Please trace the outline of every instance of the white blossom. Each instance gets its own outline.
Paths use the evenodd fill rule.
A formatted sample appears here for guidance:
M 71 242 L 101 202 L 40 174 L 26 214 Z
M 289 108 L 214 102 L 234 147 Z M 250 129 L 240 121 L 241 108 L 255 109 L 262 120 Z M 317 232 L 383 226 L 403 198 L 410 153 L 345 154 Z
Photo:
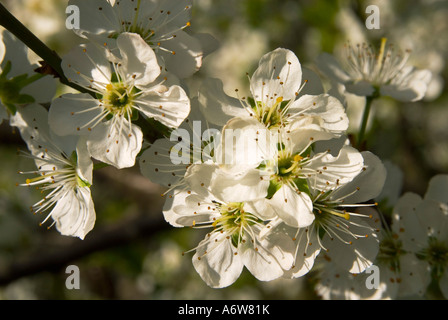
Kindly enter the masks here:
M 93 164 L 87 151 L 83 140 L 78 137 L 71 136 L 62 138 L 54 135 L 48 127 L 48 113 L 43 107 L 37 104 L 33 104 L 18 109 L 17 113 L 11 117 L 11 124 L 19 129 L 23 139 L 27 144 L 38 170 L 30 172 L 20 172 L 24 174 L 32 174 L 36 176 L 26 180 L 25 186 L 34 186 L 46 194 L 44 198 L 33 205 L 30 210 L 35 214 L 50 211 L 42 222 L 43 225 L 50 217 L 54 220 L 50 227 L 56 224 L 56 229 L 63 235 L 79 237 L 83 240 L 87 233 L 92 230 L 95 222 L 95 212 L 90 190 L 92 179 Z
M 116 45 L 115 40 L 121 33 L 134 33 L 140 35 L 145 42 L 155 51 L 160 64 L 167 68 L 167 70 L 181 78 L 189 77 L 201 67 L 204 50 L 201 41 L 205 41 L 204 47 L 211 39 L 193 36 L 183 30 L 191 25 L 191 18 L 192 0 L 122 0 L 118 1 L 98 0 L 85 1 L 79 0 L 71 0 L 68 5 L 76 5 L 79 9 L 81 14 L 80 21 L 80 29 L 76 31 L 78 35 L 100 44 L 107 43 L 111 50 L 115 52 Z
M 49 114 L 50 127 L 59 135 L 86 135 L 88 149 L 93 157 L 105 163 L 121 168 L 133 166 L 137 155 L 142 147 L 143 134 L 139 126 L 135 125 L 132 121 L 140 115 L 146 118 L 152 118 L 169 127 L 177 127 L 183 121 L 190 111 L 190 104 L 189 99 L 184 91 L 180 86 L 173 84 L 165 77 L 161 76 L 161 71 L 153 51 L 138 34 L 124 33 L 117 37 L 117 46 L 120 52 L 120 57 L 115 57 L 107 48 L 99 48 L 92 44 L 82 45 L 74 49 L 63 60 L 62 65 L 65 75 L 72 81 L 94 92 L 97 98 L 86 93 L 80 94 L 65 94 L 53 101 Z
M 305 227 L 311 224 L 314 219 L 312 201 L 308 184 L 308 180 L 312 181 L 316 187 L 327 188 L 329 181 L 334 181 L 334 187 L 337 179 L 342 183 L 349 181 L 361 171 L 363 164 L 363 160 L 361 154 L 353 148 L 347 146 L 342 148 L 341 152 L 334 157 L 328 150 L 317 152 L 312 151 L 316 141 L 333 137 L 333 135 L 321 130 L 319 126 L 314 125 L 281 134 L 272 139 L 271 131 L 262 131 L 262 125 L 254 119 L 245 120 L 241 118 L 234 118 L 222 130 L 243 128 L 235 143 L 236 147 L 250 136 L 249 143 L 253 145 L 243 149 L 249 159 L 244 167 L 238 162 L 222 168 L 227 173 L 235 173 L 235 165 L 239 176 L 243 176 L 254 169 L 258 171 L 259 183 L 267 184 L 266 204 L 272 208 L 285 223 L 294 227 Z M 212 186 L 213 194 L 232 193 L 232 187 L 225 190 L 217 180 Z M 258 126 L 259 130 L 255 130 L 250 128 Z M 251 129 L 246 133 L 244 127 Z M 224 144 L 223 149 L 230 149 Z M 263 135 L 268 135 L 264 139 Z
M 254 206 L 256 199 L 240 202 L 233 202 L 228 199 L 220 199 L 211 194 L 205 195 L 196 194 L 189 191 L 179 191 L 175 189 L 164 206 L 164 218 L 175 227 L 210 228 L 212 229 L 198 245 L 189 251 L 195 251 L 193 258 L 193 265 L 203 280 L 211 287 L 220 288 L 233 284 L 238 278 L 245 266 L 258 280 L 267 281 L 275 279 L 283 275 L 284 270 L 291 266 L 293 259 L 293 243 L 291 238 L 283 233 L 270 230 L 266 232 L 265 220 L 272 216 L 260 214 Z
M 299 60 L 292 51 L 282 48 L 278 48 L 266 54 L 260 59 L 258 67 L 250 78 L 250 96 L 239 98 L 230 97 L 223 90 L 222 82 L 217 79 L 208 79 L 199 90 L 199 100 L 205 107 L 205 116 L 210 122 L 223 125 L 234 117 L 254 118 L 267 128 L 274 130 L 282 129 L 286 131 L 291 130 L 293 126 L 298 127 L 315 123 L 325 130 L 339 136 L 348 128 L 348 119 L 341 103 L 335 98 L 323 93 L 321 84 L 316 76 L 307 70 L 306 75 L 313 81 L 303 80 L 303 71 Z
M 419 272 L 413 272 L 413 281 L 409 281 L 413 285 L 404 292 L 408 294 L 414 292 L 422 295 L 431 279 L 435 280 L 439 285 L 441 291 L 445 298 L 448 297 L 448 272 L 446 272 L 448 265 L 448 240 L 447 236 L 448 232 L 447 228 L 448 224 L 448 198 L 446 192 L 448 184 L 448 176 L 439 174 L 433 177 L 429 184 L 428 189 L 423 198 L 416 194 L 409 192 L 404 194 L 399 200 L 394 208 L 392 225 L 394 232 L 398 235 L 402 245 L 403 251 L 415 255 L 423 266 L 419 270 Z
M 380 193 L 385 179 L 385 170 L 380 160 L 370 152 L 362 152 L 361 169 L 350 178 L 342 179 L 334 176 L 325 183 L 326 187 L 320 186 L 315 188 L 311 178 L 308 184 L 314 219 L 309 226 L 296 228 L 287 227 L 287 231 L 296 240 L 296 260 L 294 266 L 286 276 L 291 277 L 298 277 L 302 276 L 310 271 L 318 254 L 323 250 L 330 259 L 343 270 L 353 273 L 361 273 L 372 264 L 378 252 L 378 242 L 377 234 L 379 230 L 372 225 L 373 216 L 361 213 L 355 208 L 374 205 L 363 203 L 372 199 Z
M 183 184 L 184 177 L 189 167 L 197 164 L 208 163 L 217 163 L 219 142 L 222 128 L 223 127 L 211 124 L 205 119 L 202 113 L 203 106 L 199 104 L 196 98 L 191 99 L 191 109 L 190 113 L 181 125 L 170 133 L 170 137 L 166 137 L 158 139 L 147 148 L 142 154 L 139 159 L 139 163 L 141 174 L 154 182 L 172 189 Z
M 406 64 L 411 51 L 400 52 L 391 44 L 386 47 L 386 39 L 382 38 L 380 49 L 376 52 L 371 45 L 364 43 L 355 46 L 349 43 L 346 46 L 346 56 L 340 59 L 341 63 L 332 55 L 327 53 L 323 53 L 318 57 L 317 62 L 318 67 L 326 76 L 335 81 L 344 85 L 347 92 L 362 96 L 376 96 L 380 95 L 389 96 L 400 101 L 414 101 L 421 100 L 425 95 L 432 73 L 428 70 L 419 70 Z

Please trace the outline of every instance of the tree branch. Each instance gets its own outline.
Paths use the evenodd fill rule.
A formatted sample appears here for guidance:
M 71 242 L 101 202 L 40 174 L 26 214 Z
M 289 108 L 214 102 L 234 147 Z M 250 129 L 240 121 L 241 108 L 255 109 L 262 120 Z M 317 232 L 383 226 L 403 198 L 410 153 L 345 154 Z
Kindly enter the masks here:
M 84 241 L 76 238 L 67 238 L 67 244 L 60 248 L 51 252 L 43 252 L 42 249 L 36 252 L 19 257 L 3 272 L 0 273 L 0 285 L 3 286 L 8 284 L 23 277 L 34 275 L 44 271 L 59 270 L 66 267 L 76 260 L 87 256 L 92 253 L 130 244 L 138 240 L 151 238 L 159 232 L 168 229 L 169 225 L 163 220 L 162 214 L 141 216 L 125 222 L 121 221 L 114 225 L 109 226 L 102 229 L 97 229 L 86 237 Z
M 44 60 L 43 69 L 50 67 L 54 72 L 45 71 L 46 74 L 51 73 L 60 79 L 60 82 L 77 90 L 84 93 L 88 93 L 94 96 L 94 93 L 76 84 L 69 81 L 64 74 L 61 65 L 62 60 L 55 51 L 52 50 L 48 47 L 17 19 L 0 3 L 0 25 L 9 31 L 40 57 Z

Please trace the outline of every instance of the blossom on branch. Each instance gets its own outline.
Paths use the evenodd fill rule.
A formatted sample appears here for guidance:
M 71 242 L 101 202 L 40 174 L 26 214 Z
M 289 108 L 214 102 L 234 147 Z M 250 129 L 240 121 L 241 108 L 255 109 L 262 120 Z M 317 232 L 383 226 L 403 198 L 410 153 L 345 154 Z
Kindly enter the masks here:
M 84 239 L 87 233 L 93 229 L 96 217 L 93 201 L 91 197 L 92 174 L 93 164 L 86 149 L 85 141 L 77 136 L 60 137 L 52 133 L 48 125 L 48 112 L 41 106 L 36 103 L 19 108 L 15 115 L 11 117 L 11 125 L 18 128 L 23 139 L 26 143 L 38 170 L 31 172 L 20 172 L 24 174 L 32 174 L 36 177 L 27 178 L 24 186 L 34 186 L 43 193 L 46 193 L 45 197 L 30 208 L 34 214 L 50 211 L 41 224 L 52 218 L 53 222 L 50 226 L 56 225 L 56 229 L 63 235 L 78 237 Z
M 348 42 L 345 47 L 347 56 L 339 61 L 332 55 L 327 53 L 322 53 L 317 59 L 317 65 L 320 71 L 326 76 L 332 80 L 344 85 L 347 92 L 355 94 L 359 96 L 390 96 L 399 101 L 417 101 L 422 99 L 425 95 L 429 83 L 431 79 L 431 72 L 428 70 L 420 70 L 408 65 L 407 62 L 411 51 L 400 52 L 391 44 L 386 47 L 386 39 L 382 37 L 380 49 L 377 53 L 371 46 L 365 43 L 354 46 Z
M 171 128 L 179 126 L 189 113 L 190 109 L 190 101 L 184 90 L 179 85 L 171 83 L 176 79 L 162 72 L 153 51 L 138 34 L 124 33 L 117 38 L 117 45 L 121 56 L 116 56 L 109 51 L 107 47 L 98 48 L 93 44 L 80 45 L 63 58 L 62 67 L 67 77 L 74 82 L 96 94 L 95 98 L 87 93 L 81 94 L 65 94 L 54 100 L 49 111 L 49 119 L 51 128 L 59 135 L 80 135 L 87 136 L 87 146 L 90 153 L 94 158 L 118 168 L 130 167 L 135 164 L 135 159 L 142 146 L 143 134 L 139 126 L 133 123 L 141 115 L 145 118 L 152 118 Z

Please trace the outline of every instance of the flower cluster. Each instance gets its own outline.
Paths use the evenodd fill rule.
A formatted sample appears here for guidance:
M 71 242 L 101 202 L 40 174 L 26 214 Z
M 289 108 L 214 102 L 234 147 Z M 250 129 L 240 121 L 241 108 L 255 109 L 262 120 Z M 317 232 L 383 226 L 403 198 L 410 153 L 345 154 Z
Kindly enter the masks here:
M 139 125 L 152 121 L 168 131 L 178 127 L 190 112 L 190 100 L 184 88 L 180 86 L 180 77 L 190 76 L 200 68 L 204 51 L 201 46 L 210 38 L 204 37 L 199 39 L 186 33 L 184 29 L 189 26 L 190 13 L 192 5 L 189 1 L 96 1 L 70 1 L 80 9 L 82 25 L 75 32 L 87 42 L 74 48 L 62 58 L 62 70 L 69 83 L 76 85 L 80 92 L 63 94 L 55 98 L 56 82 L 54 78 L 32 71 L 38 67 L 30 63 L 27 56 L 28 48 L 7 30 L 2 31 L 0 93 L 2 105 L 0 119 L 10 119 L 11 126 L 17 127 L 29 150 L 29 154 L 35 161 L 38 171 L 21 173 L 37 175 L 27 179 L 24 185 L 33 186 L 47 194 L 43 199 L 31 207 L 33 213 L 49 212 L 42 224 L 50 218 L 62 234 L 82 238 L 94 227 L 95 212 L 90 193 L 94 165 L 92 160 L 99 164 L 108 165 L 121 169 L 134 166 L 145 140 L 144 133 Z M 50 105 L 48 110 L 37 103 Z
M 32 71 L 35 67 L 26 58 L 27 48 L 7 31 L 3 31 L 0 46 L 0 107 L 0 120 L 9 119 L 10 125 L 18 129 L 37 168 L 21 185 L 35 187 L 46 196 L 30 207 L 33 213 L 47 213 L 41 224 L 51 219 L 60 234 L 83 238 L 94 228 L 96 214 L 91 193 L 95 168 L 110 166 L 120 169 L 133 167 L 137 164 L 142 175 L 166 188 L 163 216 L 171 226 L 206 230 L 203 240 L 184 254 L 192 253 L 193 266 L 207 285 L 214 288 L 230 287 L 246 268 L 257 280 L 269 281 L 279 278 L 297 278 L 309 274 L 320 261 L 318 292 L 325 298 L 356 298 L 373 297 L 361 284 L 369 267 L 378 265 L 388 279 L 372 294 L 377 298 L 423 294 L 431 279 L 437 281 L 443 294 L 448 298 L 448 244 L 445 231 L 448 211 L 448 177 L 440 175 L 432 179 L 426 196 L 407 193 L 396 204 L 388 222 L 377 203 L 386 183 L 386 167 L 378 156 L 362 147 L 367 119 L 372 100 L 386 95 L 401 101 L 417 101 L 424 97 L 431 74 L 426 70 L 417 70 L 407 65 L 408 52 L 400 54 L 383 39 L 378 53 L 369 45 L 348 45 L 344 68 L 332 55 L 324 54 L 316 61 L 321 72 L 343 87 L 344 91 L 366 97 L 366 111 L 357 141 L 348 135 L 349 119 L 346 108 L 339 98 L 324 90 L 318 74 L 304 68 L 293 51 L 279 47 L 262 56 L 256 69 L 248 78 L 248 92 L 243 96 L 238 89 L 232 97 L 226 93 L 221 79 L 207 77 L 194 93 L 184 82 L 201 68 L 204 56 L 217 46 L 210 35 L 193 35 L 185 30 L 191 25 L 191 0 L 70 0 L 68 4 L 80 8 L 81 26 L 74 32 L 84 41 L 62 57 L 60 66 L 64 76 L 78 91 L 55 96 L 55 79 Z
M 315 259 L 322 249 L 350 272 L 359 273 L 371 265 L 378 251 L 377 229 L 370 225 L 371 216 L 357 212 L 356 207 L 376 205 L 368 202 L 381 192 L 385 178 L 385 170 L 380 160 L 370 152 L 361 152 L 350 145 L 345 136 L 348 122 L 344 107 L 337 99 L 327 94 L 306 94 L 307 86 L 319 86 L 302 78 L 302 69 L 298 58 L 290 50 L 279 48 L 262 56 L 258 67 L 250 78 L 250 93 L 247 97 L 235 98 L 226 95 L 219 80 L 210 78 L 199 90 L 197 99 L 193 105 L 194 112 L 175 134 L 181 139 L 160 139 L 142 154 L 140 165 L 143 174 L 154 181 L 165 184 L 169 189 L 164 209 L 165 220 L 176 227 L 206 228 L 210 230 L 194 250 L 193 264 L 204 281 L 212 287 L 224 287 L 233 283 L 239 276 L 244 266 L 259 280 L 267 281 L 282 277 L 292 278 L 302 276 L 311 270 Z M 214 133 L 200 136 L 197 144 L 188 139 L 195 130 L 194 121 L 215 128 Z M 172 165 L 167 159 L 173 154 L 184 162 Z
M 447 221 L 447 208 L 448 198 L 446 192 L 448 185 L 448 176 L 440 174 L 433 177 L 423 198 L 415 193 L 407 192 L 401 196 L 393 207 L 390 227 L 382 229 L 379 235 L 379 251 L 374 263 L 377 267 L 381 275 L 380 282 L 376 290 L 368 290 L 365 285 L 367 274 L 359 277 L 355 277 L 336 265 L 327 255 L 322 260 L 322 267 L 319 274 L 320 282 L 317 288 L 318 292 L 326 299 L 395 299 L 422 298 L 431 284 L 439 287 L 441 293 L 446 300 L 448 296 L 448 285 L 446 269 L 448 265 L 448 246 L 446 225 Z M 375 219 L 378 227 L 382 224 L 378 215 Z M 375 212 L 369 213 L 375 215 Z

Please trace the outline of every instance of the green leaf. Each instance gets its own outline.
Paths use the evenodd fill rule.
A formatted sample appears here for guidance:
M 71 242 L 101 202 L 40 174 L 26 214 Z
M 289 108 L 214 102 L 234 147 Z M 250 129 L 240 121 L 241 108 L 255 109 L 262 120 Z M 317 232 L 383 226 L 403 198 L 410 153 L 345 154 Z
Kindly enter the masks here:
M 254 108 L 255 108 L 256 104 L 255 105 L 255 101 L 252 97 L 248 96 L 250 97 L 247 97 L 247 100 L 251 107 Z
M 267 199 L 271 199 L 277 191 L 281 188 L 282 184 L 280 183 L 279 183 L 273 179 L 269 181 L 271 182 L 270 183 L 268 189 L 268 193 L 266 197 Z
M 20 104 L 29 104 L 35 102 L 34 96 L 33 98 L 32 96 L 25 94 L 20 94 L 15 102 L 15 103 Z
M 306 193 L 309 195 L 310 195 L 310 192 L 307 180 L 306 179 L 302 179 L 298 178 L 293 180 L 295 181 L 294 182 L 299 191 Z
M 232 245 L 236 248 L 238 248 L 240 236 L 241 235 L 237 232 L 236 232 L 231 235 L 231 239 Z
M 6 61 L 5 65 L 4 65 L 2 73 L 0 74 L 0 78 L 6 79 L 7 75 L 10 71 L 12 66 L 10 60 Z
M 8 111 L 11 115 L 15 115 L 17 111 L 17 109 L 14 104 L 13 104 L 6 102 L 2 101 L 3 105 L 4 104 Z

